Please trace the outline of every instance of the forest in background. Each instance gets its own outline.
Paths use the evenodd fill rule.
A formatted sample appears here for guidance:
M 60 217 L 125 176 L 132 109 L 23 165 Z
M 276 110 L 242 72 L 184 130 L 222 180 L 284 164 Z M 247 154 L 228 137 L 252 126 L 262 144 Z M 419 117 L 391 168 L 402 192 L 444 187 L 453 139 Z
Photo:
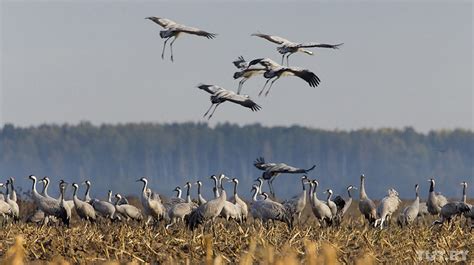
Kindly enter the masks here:
M 209 197 L 211 181 L 206 179 L 209 175 L 221 173 L 240 179 L 240 193 L 249 198 L 252 181 L 263 173 L 252 165 L 256 158 L 262 156 L 269 162 L 282 162 L 299 167 L 308 168 L 315 164 L 317 168 L 308 175 L 312 178 L 317 178 L 321 186 L 319 193 L 328 188 L 332 188 L 336 194 L 342 193 L 348 184 L 359 185 L 359 176 L 363 173 L 366 177 L 368 196 L 377 199 L 382 198 L 390 186 L 396 188 L 403 198 L 414 198 L 413 185 L 418 182 L 421 186 L 421 197 L 426 199 L 428 191 L 428 179 L 434 175 L 437 185 L 436 189 L 449 197 L 461 197 L 460 181 L 469 181 L 468 196 L 473 198 L 474 174 L 474 131 L 460 129 L 435 131 L 423 134 L 409 127 L 402 129 L 365 129 L 346 131 L 313 129 L 299 126 L 285 127 L 265 127 L 258 124 L 242 126 L 230 124 L 221 124 L 211 127 L 204 123 L 184 123 L 168 124 L 138 123 L 96 126 L 86 122 L 75 125 L 43 125 L 32 127 L 17 127 L 8 123 L 0 129 L 0 182 L 4 182 L 7 176 L 16 176 L 17 186 L 25 190 L 31 189 L 31 182 L 25 178 L 31 174 L 41 177 L 48 176 L 54 180 L 51 193 L 56 194 L 58 180 L 62 178 L 71 183 L 91 179 L 93 183 L 92 196 L 103 198 L 108 189 L 125 194 L 139 194 L 140 185 L 134 181 L 143 176 L 148 177 L 154 190 L 169 196 L 176 185 L 183 186 L 187 180 L 203 180 L 205 193 Z M 301 189 L 299 175 L 280 175 L 274 183 L 277 196 L 284 198 L 299 193 Z

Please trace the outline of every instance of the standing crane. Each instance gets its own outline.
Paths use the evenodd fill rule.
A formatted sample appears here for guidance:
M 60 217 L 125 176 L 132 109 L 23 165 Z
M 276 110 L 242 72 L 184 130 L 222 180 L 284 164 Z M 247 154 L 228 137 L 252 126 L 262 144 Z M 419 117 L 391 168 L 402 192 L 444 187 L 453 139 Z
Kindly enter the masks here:
M 211 85 L 201 84 L 197 87 L 207 92 L 211 95 L 210 99 L 212 103 L 210 107 L 202 117 L 206 117 L 212 108 L 214 106 L 215 106 L 214 110 L 209 114 L 208 119 L 210 119 L 219 105 L 227 101 L 238 104 L 244 107 L 248 108 L 253 111 L 258 111 L 262 108 L 258 104 L 251 100 L 248 95 L 239 95 L 232 91 L 228 90 L 216 85 Z
M 6 181 L 6 191 L 5 202 L 9 204 L 11 208 L 11 212 L 13 219 L 14 222 L 18 222 L 20 219 L 19 215 L 20 215 L 19 207 L 16 201 L 14 200 L 13 199 L 12 192 L 13 186 L 11 182 L 12 178 L 11 178 Z M 10 189 L 9 187 L 10 185 Z
M 360 177 L 360 184 L 359 205 L 359 209 L 362 214 L 369 223 L 369 224 L 373 224 L 375 222 L 376 218 L 376 208 L 374 203 L 367 195 L 365 191 L 365 176 L 362 174 Z
M 414 221 L 418 216 L 420 207 L 419 192 L 419 185 L 415 183 L 415 195 L 416 195 L 415 199 L 411 204 L 404 208 L 402 212 L 400 214 L 398 221 L 399 225 L 403 227 L 404 226 L 409 225 L 414 222 Z
M 293 197 L 293 198 L 282 203 L 287 208 L 290 213 L 292 221 L 293 223 L 295 218 L 297 218 L 299 225 L 301 225 L 300 221 L 301 217 L 301 214 L 304 209 L 306 205 L 306 189 L 305 187 L 308 180 L 308 177 L 304 174 L 301 178 L 302 191 L 301 195 Z
M 210 220 L 211 222 L 211 226 L 214 230 L 214 224 L 215 220 L 220 214 L 224 206 L 227 196 L 226 192 L 223 186 L 223 182 L 221 180 L 220 184 L 221 192 L 219 197 L 208 201 L 192 211 L 187 221 L 187 226 L 193 231 L 198 225 Z M 229 179 L 224 174 L 222 179 Z M 211 178 L 215 176 L 214 174 Z
M 259 157 L 254 162 L 254 166 L 259 169 L 263 171 L 262 178 L 265 180 L 267 180 L 271 195 L 275 198 L 275 194 L 272 183 L 277 176 L 283 173 L 296 174 L 306 174 L 312 170 L 317 166 L 315 165 L 307 169 L 293 167 L 288 165 L 284 163 L 267 163 L 263 157 Z
M 128 220 L 131 219 L 136 221 L 140 221 L 144 218 L 140 210 L 136 207 L 132 205 L 128 204 L 119 204 L 122 199 L 121 195 L 117 193 L 115 196 L 116 198 L 115 207 L 116 211 L 116 215 L 117 213 L 124 217 L 124 218 Z
M 198 199 L 198 204 L 199 206 L 207 202 L 207 200 L 205 200 L 201 193 L 202 182 L 198 180 L 196 183 L 197 187 Z
M 332 225 L 333 221 L 333 216 L 331 210 L 327 204 L 317 198 L 317 188 L 319 185 L 318 181 L 314 180 L 313 180 L 309 182 L 310 184 L 310 201 L 312 209 L 314 215 L 321 225 L 322 226 L 327 226 Z
M 230 201 L 235 204 L 239 206 L 241 215 L 241 221 L 245 222 L 247 221 L 248 213 L 248 208 L 247 203 L 240 198 L 237 192 L 237 189 L 239 182 L 237 178 L 233 178 L 232 181 L 234 184 L 234 188 L 233 197 L 231 197 Z
M 154 198 L 153 199 L 150 193 L 149 195 L 147 190 L 148 180 L 144 177 L 143 177 L 139 179 L 138 178 L 137 182 L 142 182 L 143 184 L 142 192 L 141 197 L 141 202 L 144 209 L 144 213 L 147 218 L 146 224 L 147 224 L 153 219 L 157 221 L 158 221 L 162 220 L 165 216 L 166 212 L 164 206 L 162 206 L 161 200 L 158 196 Z
M 96 214 L 94 209 L 92 205 L 84 201 L 82 201 L 78 198 L 77 193 L 79 186 L 76 182 L 72 184 L 73 190 L 73 200 L 75 207 L 75 209 L 77 213 L 80 218 L 87 221 L 94 222 L 96 219 Z
M 447 198 L 442 195 L 438 193 L 435 193 L 434 189 L 435 187 L 435 181 L 432 177 L 429 181 L 430 182 L 430 186 L 428 199 L 426 203 L 428 210 L 429 213 L 433 215 L 437 215 L 440 213 L 441 209 L 444 205 L 448 203 Z
M 374 227 L 377 227 L 379 223 L 380 229 L 383 229 L 383 226 L 384 222 L 389 221 L 392 215 L 398 208 L 401 202 L 398 192 L 395 189 L 391 188 L 388 191 L 388 195 L 383 198 L 380 203 L 377 209 L 377 215 L 379 218 L 375 220 Z
M 354 190 L 358 189 L 352 185 L 349 185 L 346 189 L 348 194 L 348 198 L 346 199 L 340 196 L 336 196 L 335 200 L 334 198 L 334 203 L 336 204 L 337 208 L 337 214 L 335 218 L 335 222 L 339 225 L 342 221 L 342 219 L 347 211 L 350 207 L 352 203 L 353 198 L 351 192 L 351 190 L 356 189 Z
M 287 62 L 287 66 L 289 66 L 289 56 L 297 52 L 301 52 L 305 53 L 309 55 L 313 55 L 314 53 L 304 48 L 323 48 L 338 49 L 344 43 L 334 44 L 328 44 L 311 42 L 307 43 L 298 43 L 292 42 L 284 38 L 278 36 L 258 33 L 255 33 L 250 35 L 262 38 L 274 43 L 282 46 L 277 47 L 277 51 L 282 55 L 282 64 L 284 63 L 284 59 L 286 54 Z
M 103 217 L 107 219 L 113 220 L 115 218 L 114 213 L 115 215 L 115 208 L 114 204 L 111 203 L 112 192 L 110 189 L 108 192 L 108 197 L 107 201 L 102 201 L 97 199 L 93 199 L 91 200 L 91 204 L 98 215 Z
M 166 44 L 170 38 L 174 37 L 170 44 L 171 58 L 170 56 L 171 61 L 174 61 L 173 54 L 173 44 L 178 37 L 183 34 L 188 34 L 206 37 L 207 39 L 211 39 L 215 38 L 217 34 L 208 32 L 200 29 L 186 26 L 175 22 L 169 19 L 157 17 L 148 17 L 144 19 L 148 19 L 154 22 L 164 28 L 166 30 L 160 31 L 160 37 L 167 40 L 164 41 L 164 43 L 161 57 L 164 59 L 164 55 Z
M 170 219 L 170 224 L 166 225 L 166 229 L 167 229 L 179 221 L 185 222 L 183 221 L 186 219 L 197 206 L 194 202 L 191 201 L 190 194 L 191 183 L 187 182 L 185 186 L 187 187 L 187 196 L 186 202 L 178 203 L 172 206 L 168 212 L 168 215 Z

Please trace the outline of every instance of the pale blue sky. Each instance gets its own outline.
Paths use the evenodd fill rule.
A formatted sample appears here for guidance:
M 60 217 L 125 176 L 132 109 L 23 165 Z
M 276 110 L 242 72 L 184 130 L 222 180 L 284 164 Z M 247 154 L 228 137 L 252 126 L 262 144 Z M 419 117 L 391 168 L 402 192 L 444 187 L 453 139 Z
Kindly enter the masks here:
M 257 114 L 229 103 L 220 106 L 210 124 L 227 121 L 242 124 L 260 122 L 266 125 L 299 125 L 329 129 L 346 129 L 412 126 L 419 131 L 443 128 L 473 128 L 473 81 L 472 2 L 385 2 L 266 2 L 186 3 L 128 1 L 124 2 L 1 2 L 1 65 L 0 124 L 8 122 L 23 126 L 44 123 L 75 123 L 86 119 L 94 123 L 203 121 L 202 116 L 210 104 L 208 95 L 194 87 L 200 82 L 218 84 L 229 89 L 236 89 L 238 82 L 233 80 L 234 69 L 231 61 L 242 54 L 245 58 L 270 57 L 279 61 L 276 45 L 249 35 L 257 31 L 278 35 L 296 41 L 313 41 L 346 44 L 339 50 L 315 50 L 316 56 L 292 55 L 290 64 L 313 70 L 322 80 L 320 87 L 312 88 L 296 77 L 278 80 L 268 98 L 256 97 L 265 80 L 261 78 L 250 79 L 243 90 L 264 108 Z M 159 38 L 160 27 L 144 18 L 148 16 L 160 16 L 220 34 L 213 40 L 192 36 L 181 37 L 174 44 L 175 63 L 160 58 L 163 40 Z

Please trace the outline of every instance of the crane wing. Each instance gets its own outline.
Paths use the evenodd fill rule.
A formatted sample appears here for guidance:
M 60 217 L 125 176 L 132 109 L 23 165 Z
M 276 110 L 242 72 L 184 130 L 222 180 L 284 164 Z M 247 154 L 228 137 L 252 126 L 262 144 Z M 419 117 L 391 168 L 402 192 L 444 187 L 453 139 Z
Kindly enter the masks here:
M 296 45 L 296 47 L 303 48 L 323 48 L 340 49 L 338 48 L 344 44 L 345 43 L 333 44 L 329 44 L 317 43 L 311 42 L 309 43 L 304 43 Z
M 316 87 L 319 85 L 320 81 L 319 77 L 309 70 L 296 68 L 290 67 L 291 68 L 286 68 L 282 71 L 288 71 L 304 80 L 312 87 Z
M 197 87 L 209 93 L 210 94 L 214 94 L 218 91 L 224 89 L 221 87 L 216 85 L 200 84 Z
M 335 205 L 336 204 L 338 211 L 339 211 L 344 208 L 344 207 L 346 203 L 346 202 L 341 196 L 337 196 L 334 200 Z
M 182 32 L 199 36 L 207 37 L 205 38 L 211 39 L 215 38 L 217 35 L 218 34 L 208 32 L 197 28 L 185 26 L 183 25 L 176 25 L 176 26 L 172 28 L 176 31 Z
M 274 163 L 266 163 L 264 158 L 262 157 L 260 157 L 256 159 L 253 164 L 254 166 L 261 170 L 266 170 L 271 167 L 277 165 Z
M 242 57 L 244 56 L 239 56 L 236 60 L 232 62 L 236 68 L 241 69 L 241 70 L 246 69 L 249 65 L 249 63 Z
M 253 33 L 255 34 L 251 34 L 251 36 L 256 36 L 267 40 L 274 43 L 278 44 L 282 44 L 286 43 L 291 44 L 292 42 L 288 40 L 278 36 L 264 34 L 258 33 Z
M 226 93 L 220 96 L 220 97 L 224 98 L 229 101 L 240 105 L 251 109 L 253 111 L 257 111 L 261 109 L 261 106 L 260 106 L 250 99 L 248 96 L 238 95 L 231 91 L 227 91 L 230 93 Z
M 279 163 L 269 169 L 270 170 L 273 172 L 280 173 L 306 173 L 314 169 L 315 167 L 315 165 L 308 169 L 298 168 L 291 166 L 288 165 L 284 163 Z
M 164 28 L 169 28 L 173 26 L 173 25 L 177 25 L 177 23 L 169 19 L 156 17 L 148 17 L 144 19 L 148 19 L 158 24 Z

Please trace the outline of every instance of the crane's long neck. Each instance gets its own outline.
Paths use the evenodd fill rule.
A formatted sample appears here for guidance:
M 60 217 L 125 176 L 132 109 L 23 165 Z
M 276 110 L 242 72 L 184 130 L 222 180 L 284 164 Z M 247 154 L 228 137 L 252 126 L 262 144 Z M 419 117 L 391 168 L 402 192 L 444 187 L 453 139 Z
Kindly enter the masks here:
M 6 188 L 6 200 L 9 200 L 10 198 L 10 192 L 9 185 L 8 184 L 10 183 L 7 183 Z
M 36 179 L 32 179 L 32 191 L 35 196 L 39 195 L 38 194 L 37 190 L 36 189 Z
M 87 188 L 86 186 L 86 191 L 84 197 L 84 201 L 85 201 L 89 200 L 87 199 L 90 198 L 90 192 L 89 194 L 91 186 L 86 181 Z
M 234 192 L 233 190 L 234 198 L 237 193 L 237 190 L 238 182 L 234 182 Z
M 108 193 L 108 202 L 111 203 L 112 203 L 112 193 L 110 190 Z
M 311 184 L 310 183 L 309 193 L 308 191 L 309 195 L 308 193 L 309 197 L 311 203 L 313 200 L 313 193 L 312 195 L 313 191 L 313 186 L 315 185 Z
M 220 196 L 218 188 L 218 181 L 217 177 L 215 178 L 214 179 L 214 185 L 215 183 L 214 187 L 213 192 L 214 190 L 214 197 L 217 198 Z
M 434 192 L 434 185 L 435 187 L 434 181 L 431 181 L 430 184 L 429 192 L 432 193 Z
M 60 203 L 64 204 L 64 194 L 65 190 L 64 187 L 61 186 L 60 189 L 60 195 L 59 199 Z
M 367 197 L 367 195 L 365 191 L 365 182 L 364 178 L 361 178 L 360 191 L 360 199 L 366 199 Z
M 332 193 L 328 193 L 327 202 L 330 202 L 331 200 Z
M 147 191 L 147 181 L 143 181 L 142 196 L 143 198 L 147 198 L 146 189 Z
M 466 186 L 468 185 L 463 185 L 463 191 L 462 202 L 465 203 L 466 203 L 467 199 L 466 190 Z
M 222 180 L 220 180 L 220 183 L 221 193 L 219 197 L 220 201 L 226 201 L 227 199 L 227 195 L 225 190 L 223 186 Z
M 187 192 L 186 201 L 187 203 L 191 203 L 190 189 L 190 185 L 187 185 Z
M 77 187 L 75 186 L 73 186 L 73 198 L 74 200 L 78 200 L 77 193 Z
M 318 200 L 317 195 L 317 186 L 319 185 L 314 185 L 313 192 L 313 199 L 314 201 Z
M 258 185 L 259 194 L 263 193 L 262 192 L 262 189 L 263 181 L 261 180 L 259 180 L 259 187 Z
M 349 189 L 347 190 L 348 194 L 348 197 L 351 198 L 352 198 L 351 191 L 351 189 Z
M 44 180 L 43 192 L 42 192 L 45 197 L 49 197 L 48 190 L 49 184 L 49 180 L 44 179 L 46 180 Z
M 252 199 L 254 202 L 258 200 L 257 199 L 258 189 L 257 188 L 253 189 L 254 191 L 252 197 Z

